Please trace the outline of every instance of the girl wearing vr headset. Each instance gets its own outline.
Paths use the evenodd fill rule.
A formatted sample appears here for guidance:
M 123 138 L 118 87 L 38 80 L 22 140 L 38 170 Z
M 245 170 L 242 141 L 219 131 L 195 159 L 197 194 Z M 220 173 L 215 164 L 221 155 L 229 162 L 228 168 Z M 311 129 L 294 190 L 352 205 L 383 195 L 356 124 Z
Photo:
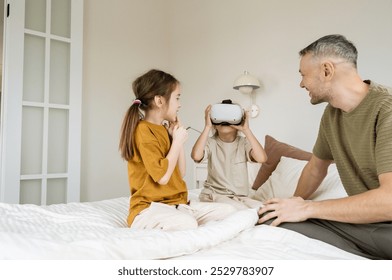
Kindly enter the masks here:
M 136 97 L 127 112 L 123 121 L 119 147 L 122 156 L 128 163 L 128 175 L 131 195 L 129 213 L 127 221 L 131 228 L 146 229 L 157 228 L 165 230 L 172 230 L 191 229 L 209 221 L 222 219 L 236 210 L 224 204 L 214 204 L 199 202 L 188 202 L 186 182 L 182 179 L 185 174 L 185 167 L 184 144 L 188 137 L 187 131 L 180 123 L 177 116 L 180 106 L 180 88 L 179 83 L 175 77 L 162 71 L 153 69 L 136 79 L 131 86 Z
M 204 159 L 208 159 L 208 172 L 207 179 L 204 184 L 204 188 L 200 195 L 200 200 L 206 202 L 218 202 L 230 204 L 237 209 L 258 208 L 262 207 L 262 202 L 249 198 L 249 191 L 250 187 L 248 179 L 248 173 L 247 162 L 257 162 L 262 163 L 267 160 L 267 156 L 262 146 L 253 134 L 249 126 L 249 113 L 244 114 L 240 124 L 235 125 L 225 122 L 218 124 L 213 124 L 211 120 L 211 104 L 205 110 L 205 125 L 204 129 L 194 145 L 191 155 L 192 159 L 196 162 L 200 162 Z M 224 100 L 221 104 L 229 104 L 226 110 L 230 110 L 230 105 L 233 106 L 231 100 Z M 214 128 L 216 133 L 210 138 L 209 133 Z M 237 132 L 242 132 L 245 136 L 240 136 Z

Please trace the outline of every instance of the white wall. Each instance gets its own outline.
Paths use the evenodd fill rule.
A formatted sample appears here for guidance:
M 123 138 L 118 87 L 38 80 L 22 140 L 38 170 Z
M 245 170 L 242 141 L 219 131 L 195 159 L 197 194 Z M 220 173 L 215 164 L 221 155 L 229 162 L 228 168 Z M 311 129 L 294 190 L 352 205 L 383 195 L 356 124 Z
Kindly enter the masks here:
M 83 100 L 81 192 L 81 201 L 89 201 L 115 197 L 129 195 L 126 164 L 121 158 L 118 149 L 119 134 L 122 120 L 125 113 L 134 98 L 131 88 L 132 80 L 150 68 L 155 67 L 168 71 L 168 43 L 166 13 L 165 0 L 85 0 L 84 13 L 84 43 Z
M 318 128 L 319 120 L 325 105 L 311 106 L 305 90 L 299 88 L 300 76 L 298 72 L 298 51 L 323 35 L 334 33 L 344 34 L 357 45 L 359 53 L 358 67 L 362 77 L 392 86 L 392 39 L 390 31 L 392 24 L 392 0 L 332 0 L 328 1 L 300 0 L 295 1 L 277 0 L 273 1 L 259 0 L 113 0 L 109 6 L 105 0 L 85 0 L 85 30 L 83 119 L 82 190 L 82 200 L 95 200 L 129 194 L 125 165 L 119 157 L 117 148 L 119 131 L 123 114 L 134 97 L 130 89 L 130 84 L 135 77 L 149 68 L 155 67 L 171 72 L 181 81 L 183 90 L 180 116 L 185 125 L 201 130 L 203 126 L 203 117 L 205 105 L 230 98 L 244 105 L 249 105 L 249 98 L 232 89 L 233 81 L 245 70 L 258 77 L 264 86 L 256 92 L 256 103 L 262 108 L 259 117 L 251 120 L 250 126 L 262 144 L 266 133 L 303 149 L 311 150 Z M 190 188 L 193 183 L 192 162 L 188 156 L 188 172 L 186 179 Z M 191 130 L 186 149 L 188 154 L 198 134 Z
M 207 104 L 217 102 L 225 98 L 231 98 L 247 104 L 248 99 L 231 88 L 236 77 L 246 70 L 257 76 L 263 84 L 263 89 L 256 91 L 257 103 L 261 109 L 261 115 L 250 123 L 258 139 L 263 142 L 265 134 L 269 134 L 289 143 L 310 150 L 317 134 L 319 120 L 325 105 L 311 106 L 306 91 L 299 87 L 300 77 L 298 70 L 298 51 L 319 37 L 332 33 L 344 34 L 356 43 L 359 50 L 359 70 L 363 77 L 392 85 L 391 73 L 392 57 L 391 53 L 392 41 L 390 30 L 392 26 L 392 18 L 388 15 L 392 10 L 392 1 L 343 1 L 335 0 L 326 2 L 322 1 L 261 1 L 257 0 L 235 1 L 186 1 L 176 0 L 171 18 L 176 18 L 171 27 L 172 32 L 171 43 L 173 70 L 183 82 L 183 108 L 181 114 L 185 123 L 199 129 L 203 127 L 203 110 Z M 189 149 L 197 136 L 195 132 L 193 137 L 188 143 Z

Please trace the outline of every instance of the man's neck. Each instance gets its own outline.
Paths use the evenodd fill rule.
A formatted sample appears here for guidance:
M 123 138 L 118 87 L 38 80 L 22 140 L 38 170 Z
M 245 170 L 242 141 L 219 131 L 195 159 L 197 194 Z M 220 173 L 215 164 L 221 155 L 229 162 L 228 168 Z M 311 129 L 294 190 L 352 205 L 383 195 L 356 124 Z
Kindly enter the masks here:
M 362 81 L 358 79 L 358 80 L 345 84 L 345 86 L 335 89 L 336 93 L 330 103 L 333 107 L 338 108 L 347 113 L 353 111 L 362 101 L 367 95 L 369 91 L 369 84 Z

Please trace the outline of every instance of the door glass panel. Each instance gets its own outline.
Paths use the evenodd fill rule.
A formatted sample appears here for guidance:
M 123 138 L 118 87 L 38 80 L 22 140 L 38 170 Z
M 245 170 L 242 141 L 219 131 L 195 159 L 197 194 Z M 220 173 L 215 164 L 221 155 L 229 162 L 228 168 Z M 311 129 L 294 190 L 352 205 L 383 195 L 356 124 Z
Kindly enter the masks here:
M 41 180 L 22 180 L 20 184 L 20 203 L 23 204 L 32 204 L 41 205 Z
M 81 127 L 80 123 L 81 111 L 82 74 L 83 10 L 83 0 L 0 0 L 4 4 L 10 3 L 12 20 L 5 28 L 4 36 L 11 47 L 4 52 L 5 61 L 13 63 L 6 63 L 3 69 L 12 69 L 3 78 L 7 86 L 2 94 L 8 97 L 7 110 L 2 111 L 5 115 L 5 125 L 1 125 L 3 139 L 0 152 L 2 159 L 0 164 L 2 174 L 0 182 L 0 199 L 12 203 L 43 203 L 67 200 L 78 201 L 80 193 L 80 163 Z M 48 197 L 48 179 L 61 181 L 50 182 L 54 187 L 50 188 Z M 68 162 L 72 163 L 72 168 L 68 168 Z M 66 184 L 72 181 L 71 188 Z M 60 189 L 58 196 L 54 193 Z
M 70 29 L 71 7 L 71 1 L 69 0 L 52 0 L 51 9 L 51 34 L 60 36 L 68 38 L 70 38 Z
M 69 104 L 69 87 L 70 57 L 70 47 L 69 43 L 57 41 L 58 40 L 51 40 L 50 65 L 50 87 L 49 102 L 57 104 Z
M 49 205 L 51 204 L 66 203 L 67 199 L 66 195 L 67 191 L 67 179 L 60 178 L 58 179 L 48 179 L 47 182 L 47 199 L 46 204 Z
M 24 81 L 23 92 L 23 100 L 28 101 L 43 102 L 44 98 L 44 83 L 45 61 L 45 39 L 43 38 L 26 34 L 25 36 L 24 61 L 23 77 Z
M 34 174 L 41 174 L 42 170 L 42 156 L 43 134 L 43 108 L 31 107 L 24 106 L 22 112 L 22 136 L 21 159 L 21 175 Z
M 46 20 L 46 0 L 26 0 L 25 3 L 25 28 L 42 32 L 45 32 Z
M 68 137 L 68 110 L 62 109 L 50 109 L 49 112 L 48 144 L 48 173 L 67 173 Z

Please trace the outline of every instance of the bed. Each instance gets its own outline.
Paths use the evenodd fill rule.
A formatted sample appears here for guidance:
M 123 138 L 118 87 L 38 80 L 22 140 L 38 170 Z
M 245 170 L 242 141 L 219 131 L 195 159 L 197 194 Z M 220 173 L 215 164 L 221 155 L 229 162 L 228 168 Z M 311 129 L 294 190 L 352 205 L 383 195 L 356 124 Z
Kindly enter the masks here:
M 347 259 L 354 260 L 362 258 L 317 240 L 311 239 L 298 233 L 281 228 L 264 225 L 255 226 L 258 217 L 255 209 L 243 210 L 233 214 L 224 220 L 210 223 L 193 230 L 165 232 L 160 230 L 130 230 L 126 225 L 129 197 L 92 202 L 60 204 L 44 206 L 30 205 L 0 204 L 0 259 L 25 260 L 35 259 L 46 260 L 78 260 L 85 259 L 122 260 L 126 259 L 147 260 L 232 259 L 304 260 L 311 259 L 325 260 L 330 259 L 338 260 Z M 274 196 L 286 197 L 290 196 L 295 187 L 295 183 L 310 154 L 267 136 L 265 144 L 266 150 L 270 157 L 269 161 L 260 167 L 254 168 L 255 177 L 253 187 L 253 196 L 261 200 Z M 329 174 L 318 191 L 313 196 L 313 200 L 346 196 L 338 177 L 335 166 L 331 166 Z M 197 200 L 200 189 L 190 189 L 189 194 L 190 200 Z

